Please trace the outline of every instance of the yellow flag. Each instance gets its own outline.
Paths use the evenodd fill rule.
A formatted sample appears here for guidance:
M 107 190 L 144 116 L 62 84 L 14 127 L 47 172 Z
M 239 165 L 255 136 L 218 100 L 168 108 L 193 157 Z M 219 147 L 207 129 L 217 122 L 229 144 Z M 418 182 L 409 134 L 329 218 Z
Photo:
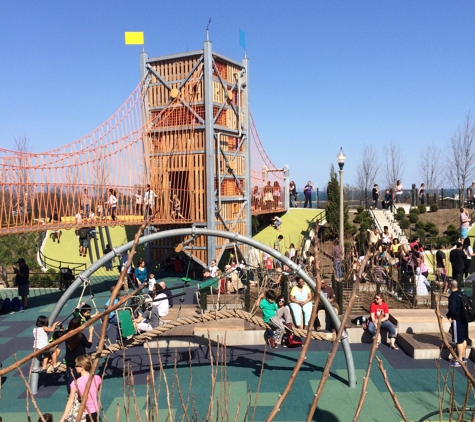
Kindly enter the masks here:
M 144 44 L 144 37 L 143 32 L 125 32 L 125 44 Z

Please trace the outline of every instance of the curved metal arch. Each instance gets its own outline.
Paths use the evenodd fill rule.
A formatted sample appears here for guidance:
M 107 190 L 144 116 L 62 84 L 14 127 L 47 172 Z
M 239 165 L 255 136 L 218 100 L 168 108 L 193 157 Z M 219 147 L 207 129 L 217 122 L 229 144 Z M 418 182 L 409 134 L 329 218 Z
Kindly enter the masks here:
M 302 277 L 314 292 L 316 288 L 316 283 L 300 266 L 296 264 L 284 255 L 272 248 L 251 238 L 239 234 L 211 229 L 191 227 L 192 228 L 185 228 L 162 231 L 141 237 L 138 243 L 140 245 L 157 240 L 174 236 L 210 236 L 224 238 L 245 244 L 256 248 L 272 256 L 292 269 L 298 276 Z M 49 321 L 55 321 L 59 313 L 78 287 L 80 287 L 84 279 L 90 276 L 107 262 L 113 259 L 117 253 L 121 253 L 125 252 L 131 248 L 134 242 L 131 241 L 115 249 L 95 262 L 88 268 L 77 276 L 75 280 L 62 296 L 50 314 Z M 347 364 L 348 378 L 349 387 L 352 388 L 356 387 L 356 382 L 354 362 L 346 330 L 343 334 L 341 341 Z M 341 324 L 340 320 L 334 311 L 332 306 L 323 293 L 320 293 L 320 299 L 325 309 L 329 314 L 333 324 L 338 331 Z

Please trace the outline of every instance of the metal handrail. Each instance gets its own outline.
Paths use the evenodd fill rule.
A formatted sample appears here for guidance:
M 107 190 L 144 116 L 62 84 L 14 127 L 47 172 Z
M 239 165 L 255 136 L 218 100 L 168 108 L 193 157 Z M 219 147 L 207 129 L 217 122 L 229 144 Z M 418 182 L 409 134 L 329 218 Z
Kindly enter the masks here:
M 373 223 L 380 232 L 381 233 L 383 233 L 382 227 L 380 225 L 375 215 L 373 210 L 371 209 L 368 210 L 368 211 L 370 214 L 371 218 L 373 222 Z
M 47 268 L 54 269 L 58 269 L 66 267 L 70 268 L 75 273 L 84 271 L 87 267 L 85 263 L 81 263 L 65 261 L 58 260 L 45 256 L 43 252 L 39 249 L 38 253 L 43 264 Z M 49 261 L 53 263 L 57 263 L 57 265 L 54 265 L 48 262 Z
M 309 223 L 307 229 L 303 235 L 302 240 L 302 242 L 300 246 L 301 256 L 304 251 L 305 245 L 305 243 L 309 236 L 310 232 L 313 228 L 314 225 L 311 223 L 315 223 L 317 220 L 321 223 L 325 215 L 325 210 L 321 210 Z M 318 233 L 315 234 L 318 235 Z

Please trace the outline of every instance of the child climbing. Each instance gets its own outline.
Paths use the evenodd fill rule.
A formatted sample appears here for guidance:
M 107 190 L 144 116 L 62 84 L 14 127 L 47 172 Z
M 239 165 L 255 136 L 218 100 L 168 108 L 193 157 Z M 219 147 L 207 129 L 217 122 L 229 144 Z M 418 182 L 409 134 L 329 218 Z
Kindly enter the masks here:
M 36 322 L 36 326 L 33 330 L 34 342 L 34 350 L 42 349 L 44 347 L 48 345 L 49 341 L 48 337 L 48 333 L 54 332 L 56 328 L 61 322 L 55 322 L 50 328 L 48 325 L 48 318 L 45 316 L 39 316 Z M 60 349 L 56 346 L 55 348 L 50 350 L 46 352 L 41 355 L 42 363 L 42 367 L 41 372 L 46 372 L 48 365 L 50 361 L 54 372 L 59 367 L 60 363 L 57 362 L 60 353 Z

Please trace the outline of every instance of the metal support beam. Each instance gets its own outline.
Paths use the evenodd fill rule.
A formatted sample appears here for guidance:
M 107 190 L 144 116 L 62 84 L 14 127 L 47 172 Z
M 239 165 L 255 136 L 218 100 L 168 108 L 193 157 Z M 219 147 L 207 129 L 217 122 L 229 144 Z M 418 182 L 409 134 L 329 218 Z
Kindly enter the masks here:
M 215 187 L 216 167 L 215 165 L 216 155 L 213 118 L 213 70 L 212 43 L 208 40 L 204 42 L 203 58 L 204 70 L 203 68 L 204 82 L 205 132 L 206 186 L 206 219 L 208 228 L 212 229 L 216 229 L 215 206 Z M 216 255 L 216 241 L 214 237 L 207 240 L 207 265 Z
M 171 237 L 203 236 L 224 238 L 256 248 L 272 256 L 291 268 L 298 276 L 302 277 L 314 292 L 316 288 L 316 283 L 301 267 L 273 248 L 248 237 L 233 233 L 215 230 L 196 228 L 189 228 L 175 229 L 151 234 L 140 238 L 138 245 L 144 244 Z M 59 300 L 48 318 L 50 322 L 55 321 L 65 304 L 75 292 L 82 284 L 84 279 L 88 279 L 92 274 L 116 256 L 116 253 L 123 253 L 131 248 L 134 242 L 130 241 L 104 256 L 93 264 L 79 275 Z M 356 381 L 354 363 L 351 350 L 346 331 L 343 334 L 341 341 L 347 364 L 348 378 L 348 383 L 351 388 L 356 387 Z M 320 300 L 331 319 L 334 326 L 338 330 L 341 324 L 339 319 L 331 304 L 322 292 L 320 294 Z M 33 392 L 38 389 L 36 384 Z

